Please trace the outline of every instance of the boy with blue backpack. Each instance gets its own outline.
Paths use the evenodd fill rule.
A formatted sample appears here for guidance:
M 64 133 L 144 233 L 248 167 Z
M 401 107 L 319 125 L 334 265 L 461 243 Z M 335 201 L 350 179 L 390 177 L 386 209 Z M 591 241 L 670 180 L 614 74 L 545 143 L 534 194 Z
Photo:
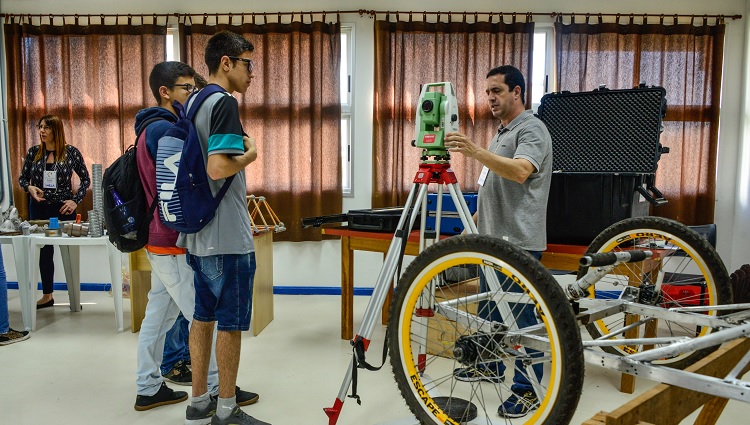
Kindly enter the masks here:
M 187 259 L 195 274 L 196 301 L 193 324 L 190 334 L 190 348 L 193 373 L 193 397 L 185 417 L 210 416 L 212 425 L 236 424 L 247 425 L 264 425 L 268 424 L 248 415 L 239 408 L 235 395 L 235 384 L 238 370 L 241 345 L 241 331 L 249 330 L 251 311 L 253 282 L 256 268 L 252 233 L 246 202 L 245 167 L 256 159 L 257 153 L 254 139 L 245 135 L 240 119 L 238 102 L 230 93 L 245 93 L 253 77 L 253 63 L 250 57 L 255 47 L 242 36 L 224 30 L 212 36 L 208 41 L 205 51 L 205 59 L 209 74 L 207 90 L 218 87 L 220 91 L 209 96 L 192 112 L 191 98 L 186 106 L 189 115 L 194 115 L 193 122 L 199 139 L 212 193 L 216 196 L 227 181 L 231 181 L 212 218 L 203 228 L 195 233 L 181 233 L 176 245 L 187 249 Z M 219 397 L 213 410 L 207 387 L 207 375 L 214 323 L 217 322 L 216 354 L 220 370 Z
M 149 299 L 139 335 L 137 362 L 137 395 L 134 408 L 140 411 L 187 400 L 187 392 L 171 390 L 163 381 L 160 366 L 162 362 L 166 334 L 181 311 L 187 320 L 192 321 L 195 304 L 195 293 L 192 268 L 186 262 L 185 249 L 176 246 L 178 232 L 165 226 L 159 218 L 159 210 L 155 209 L 149 225 L 148 242 L 145 248 L 152 269 Z M 136 116 L 135 130 L 138 137 L 136 148 L 136 157 L 140 179 L 148 205 L 152 205 L 158 193 L 156 182 L 156 159 L 159 141 L 178 119 L 176 107 L 186 102 L 189 95 L 195 91 L 195 71 L 185 63 L 169 61 L 156 64 L 149 77 L 149 85 L 159 106 L 143 109 Z M 211 357 L 208 380 L 211 393 L 215 395 L 218 391 L 218 373 L 215 359 Z M 258 395 L 235 388 L 238 401 L 244 405 L 258 401 Z M 208 424 L 205 418 L 196 418 L 191 424 Z

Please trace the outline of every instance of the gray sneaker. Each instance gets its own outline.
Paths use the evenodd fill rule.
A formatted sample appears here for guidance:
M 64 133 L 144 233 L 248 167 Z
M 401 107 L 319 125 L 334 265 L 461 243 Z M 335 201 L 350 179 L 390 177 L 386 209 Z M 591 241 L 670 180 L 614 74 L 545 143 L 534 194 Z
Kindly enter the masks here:
M 184 423 L 186 425 L 208 425 L 212 423 L 212 418 L 215 414 L 217 407 L 217 402 L 215 398 L 211 398 L 210 402 L 206 409 L 198 409 L 189 404 L 186 410 L 186 417 Z
M 222 420 L 215 413 L 210 421 L 211 425 L 271 425 L 270 423 L 264 422 L 254 418 L 250 416 L 243 412 L 239 406 L 235 406 L 235 407 L 231 414 L 226 418 Z

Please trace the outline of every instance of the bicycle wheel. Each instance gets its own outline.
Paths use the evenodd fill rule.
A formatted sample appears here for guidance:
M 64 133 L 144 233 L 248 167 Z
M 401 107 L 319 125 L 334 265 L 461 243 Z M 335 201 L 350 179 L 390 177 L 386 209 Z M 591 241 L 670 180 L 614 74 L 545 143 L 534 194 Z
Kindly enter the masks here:
M 393 373 L 401 393 L 410 409 L 422 424 L 498 424 L 502 423 L 531 424 L 568 424 L 575 410 L 582 389 L 584 364 L 580 332 L 571 306 L 560 286 L 539 262 L 526 252 L 501 239 L 476 235 L 463 235 L 450 238 L 437 243 L 424 251 L 409 265 L 397 287 L 388 324 L 389 348 Z M 514 382 L 532 387 L 537 400 L 527 398 L 526 414 L 511 418 L 510 412 L 499 415 L 499 406 L 511 395 Z M 531 314 L 532 324 L 522 323 L 521 316 Z
M 651 249 L 654 253 L 654 258 L 641 262 L 621 264 L 595 284 L 596 297 L 603 298 L 611 290 L 615 294 L 625 286 L 636 286 L 640 287 L 638 303 L 663 307 L 712 306 L 731 303 L 732 299 L 730 280 L 724 265 L 714 248 L 699 234 L 686 226 L 675 221 L 658 217 L 640 217 L 621 221 L 604 230 L 588 247 L 587 253 L 608 252 L 637 249 Z M 627 332 L 627 338 L 667 337 L 697 337 L 712 332 L 710 328 L 652 318 L 623 313 L 619 313 L 587 324 L 586 328 L 593 339 L 624 338 L 622 330 L 626 323 L 643 323 Z M 713 351 L 715 347 L 658 360 L 653 363 L 679 368 L 684 368 Z M 623 356 L 644 350 L 644 345 L 602 346 L 603 351 Z M 580 267 L 578 275 L 579 279 L 588 271 L 588 267 Z M 708 310 L 705 314 L 718 315 L 716 310 Z M 664 271 L 661 284 L 659 280 L 659 273 Z M 648 344 L 648 348 L 659 344 Z

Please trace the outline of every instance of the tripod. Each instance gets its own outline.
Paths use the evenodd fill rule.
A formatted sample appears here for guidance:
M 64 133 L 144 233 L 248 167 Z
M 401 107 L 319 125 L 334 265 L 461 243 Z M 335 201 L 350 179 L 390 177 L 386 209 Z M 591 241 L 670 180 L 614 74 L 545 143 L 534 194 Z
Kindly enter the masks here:
M 351 342 L 355 350 L 333 407 L 325 408 L 324 411 L 329 418 L 329 425 L 336 424 L 348 391 L 356 373 L 356 369 L 364 360 L 364 353 L 369 346 L 374 328 L 388 292 L 393 290 L 392 282 L 396 274 L 397 268 L 403 255 L 408 237 L 416 219 L 416 211 L 421 211 L 421 218 L 419 251 L 424 250 L 427 241 L 425 235 L 427 212 L 427 196 L 429 184 L 439 184 L 435 216 L 435 237 L 440 234 L 440 225 L 442 213 L 442 201 L 444 186 L 447 187 L 466 232 L 470 234 L 477 234 L 477 229 L 453 171 L 447 160 L 427 161 L 423 158 L 415 177 L 403 211 L 374 287 L 373 293 L 368 304 L 358 332 Z M 362 347 L 360 351 L 356 350 L 358 346 Z

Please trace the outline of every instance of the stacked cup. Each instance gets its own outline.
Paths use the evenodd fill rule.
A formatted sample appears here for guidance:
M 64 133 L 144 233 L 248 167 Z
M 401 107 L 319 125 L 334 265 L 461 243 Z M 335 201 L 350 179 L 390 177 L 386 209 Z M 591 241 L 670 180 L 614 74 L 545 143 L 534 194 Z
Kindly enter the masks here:
M 102 179 L 102 164 L 92 164 L 92 182 L 93 204 L 93 210 L 88 212 L 89 224 L 89 235 L 93 237 L 98 237 L 103 235 L 103 202 Z

